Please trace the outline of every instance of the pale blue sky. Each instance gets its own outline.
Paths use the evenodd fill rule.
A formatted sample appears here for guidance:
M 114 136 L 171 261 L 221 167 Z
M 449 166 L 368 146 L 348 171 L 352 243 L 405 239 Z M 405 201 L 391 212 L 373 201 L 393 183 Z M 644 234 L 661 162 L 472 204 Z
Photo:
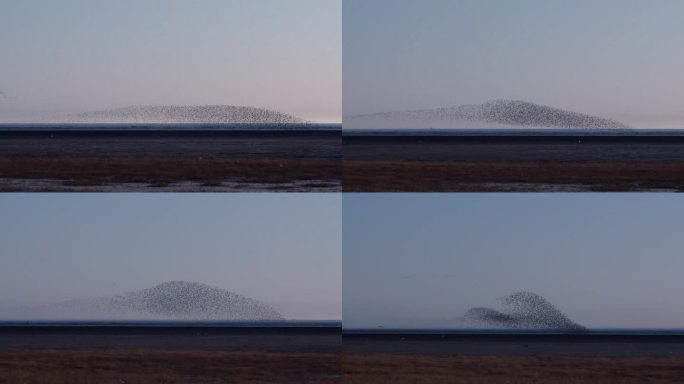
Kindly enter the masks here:
M 521 290 L 532 291 L 548 299 L 572 319 L 588 327 L 684 327 L 684 305 L 682 301 L 684 261 L 683 255 L 684 197 L 676 194 L 505 194 L 348 194 L 343 197 L 343 320 L 345 327 L 452 327 L 469 308 L 486 306 L 500 309 L 498 299 Z
M 210 284 L 272 304 L 288 318 L 303 319 L 341 319 L 341 197 L 336 194 L 248 194 L 5 194 L 0 197 L 0 310 L 2 305 L 51 303 L 72 299 L 106 296 L 149 287 L 169 280 L 183 280 Z
M 502 98 L 524 100 L 620 120 L 635 127 L 684 127 L 684 113 L 681 107 L 684 96 L 684 22 L 684 2 L 677 0 L 515 0 L 345 0 L 343 4 L 343 56 L 344 115 L 471 104 Z
M 140 104 L 147 105 L 170 104 L 232 104 L 270 108 L 320 122 L 340 122 L 341 115 L 341 0 L 73 0 L 53 1 L 31 0 L 3 0 L 0 7 L 0 90 L 5 96 L 0 98 L 0 121 L 50 114 L 70 113 Z

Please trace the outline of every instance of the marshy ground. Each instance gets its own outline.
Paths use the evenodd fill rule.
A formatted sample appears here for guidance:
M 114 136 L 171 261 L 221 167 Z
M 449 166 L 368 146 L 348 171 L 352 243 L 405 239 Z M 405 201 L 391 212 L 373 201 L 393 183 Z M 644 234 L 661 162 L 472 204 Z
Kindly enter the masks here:
M 0 383 L 24 383 L 28 384 L 57 383 L 117 383 L 172 383 L 176 384 L 195 383 L 338 383 L 341 379 L 340 353 L 341 339 L 339 327 L 237 327 L 203 326 L 61 326 L 20 326 L 0 327 Z
M 263 191 L 340 191 L 341 141 L 339 130 L 311 131 L 268 131 L 264 132 L 224 131 L 194 132 L 190 131 L 146 132 L 111 131 L 29 131 L 25 132 L 5 131 L 0 133 L 0 191 Z
M 344 136 L 343 190 L 352 192 L 367 191 L 445 192 L 452 191 L 481 192 L 518 191 L 684 191 L 684 141 L 678 137 L 653 138 L 645 137 L 445 137 Z
M 479 384 L 527 384 L 531 383 L 572 384 L 586 383 L 605 384 L 680 383 L 684 373 L 684 357 L 543 357 L 499 356 L 448 356 L 426 355 L 368 355 L 344 354 L 342 358 L 343 382 L 348 384 L 375 383 L 419 384 L 426 383 Z
M 309 383 L 314 384 L 339 383 L 341 379 L 339 353 L 312 353 L 245 351 L 235 352 L 223 351 L 201 351 L 149 349 L 70 349 L 66 350 L 34 349 L 0 350 L 0 383 L 23 383 L 27 384 L 60 383 L 82 384 L 89 383 L 115 384 L 130 383 L 156 383 L 179 384 L 212 383 Z
M 565 384 L 592 383 L 607 384 L 668 383 L 679 383 L 684 374 L 684 339 L 679 335 L 640 335 L 571 333 L 563 334 L 344 334 L 342 360 L 344 383 L 483 383 L 511 383 L 515 384 L 538 383 Z

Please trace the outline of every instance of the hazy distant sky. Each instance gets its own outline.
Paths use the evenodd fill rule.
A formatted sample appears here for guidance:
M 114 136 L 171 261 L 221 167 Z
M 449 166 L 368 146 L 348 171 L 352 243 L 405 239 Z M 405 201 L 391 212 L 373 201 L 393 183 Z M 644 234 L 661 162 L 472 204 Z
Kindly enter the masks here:
M 343 197 L 343 321 L 345 327 L 449 327 L 471 307 L 499 307 L 499 298 L 521 290 L 531 291 L 543 296 L 574 320 L 589 327 L 684 327 L 683 278 L 684 265 L 682 229 L 684 225 L 684 197 L 673 194 L 350 194 Z
M 106 296 L 149 287 L 166 281 L 182 280 L 209 284 L 272 304 L 287 318 L 304 319 L 341 319 L 341 197 L 334 194 L 250 194 L 20 194 L 0 196 L 0 318 L 3 305 L 52 303 L 72 299 Z
M 344 115 L 481 103 L 493 99 L 518 99 L 620 120 L 635 127 L 684 127 L 684 48 L 684 2 L 680 0 L 514 0 L 344 0 L 343 5 L 343 56 Z
M 70 0 L 54 1 L 32 0 L 3 0 L 0 7 L 0 93 L 0 121 L 50 114 L 63 114 L 134 105 L 178 105 L 223 104 L 254 106 L 278 110 L 318 122 L 340 122 L 341 115 L 341 0 Z

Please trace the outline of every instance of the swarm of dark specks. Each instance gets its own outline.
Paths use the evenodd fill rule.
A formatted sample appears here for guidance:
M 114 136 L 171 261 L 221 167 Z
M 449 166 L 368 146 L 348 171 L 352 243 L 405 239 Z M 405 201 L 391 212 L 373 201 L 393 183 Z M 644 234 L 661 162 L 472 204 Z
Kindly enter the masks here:
M 280 112 L 259 108 L 238 106 L 216 105 L 207 105 L 205 106 L 137 106 L 84 113 L 63 118 L 60 122 L 79 123 L 113 123 L 136 124 L 261 124 L 298 124 L 307 123 L 307 121 L 297 117 Z
M 488 308 L 472 308 L 466 313 L 465 317 L 470 320 L 487 327 L 505 328 L 514 329 L 544 329 L 570 331 L 580 331 L 586 328 L 572 321 L 564 314 L 544 298 L 534 293 L 522 291 L 505 297 L 501 299 L 502 303 L 506 310 L 500 311 Z
M 387 112 L 347 117 L 346 121 L 366 119 L 403 120 L 428 122 L 433 121 L 460 121 L 486 123 L 517 127 L 573 128 L 580 129 L 622 129 L 630 127 L 617 121 L 545 106 L 523 101 L 499 99 L 481 104 L 395 112 Z
M 43 317 L 102 319 L 117 319 L 136 318 L 162 320 L 209 320 L 213 321 L 250 320 L 282 320 L 283 316 L 268 304 L 219 288 L 199 283 L 175 281 L 160 284 L 150 288 L 110 297 L 79 300 L 74 300 L 34 309 L 35 315 Z

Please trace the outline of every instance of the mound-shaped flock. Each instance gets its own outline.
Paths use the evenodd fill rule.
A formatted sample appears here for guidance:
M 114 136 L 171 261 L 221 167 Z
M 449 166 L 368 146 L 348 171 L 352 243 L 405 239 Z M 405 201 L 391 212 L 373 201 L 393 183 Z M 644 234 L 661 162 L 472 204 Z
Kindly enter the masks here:
M 449 123 L 483 123 L 506 127 L 564 128 L 589 129 L 623 129 L 629 127 L 623 123 L 613 120 L 517 100 L 509 100 L 500 99 L 479 104 L 440 108 L 393 112 L 386 112 L 346 117 L 344 122 L 353 125 L 361 125 L 365 122 L 384 121 L 390 125 L 394 122 L 411 122 L 416 124 L 436 122 Z
M 74 319 L 109 319 L 200 320 L 218 321 L 283 320 L 283 316 L 270 305 L 223 289 L 199 283 L 175 281 L 160 284 L 153 287 L 110 297 L 66 301 L 61 303 L 32 309 L 33 314 L 40 317 L 52 317 Z
M 502 298 L 502 303 L 505 308 L 505 311 L 479 307 L 470 309 L 465 313 L 465 318 L 483 327 L 488 327 L 514 329 L 540 329 L 568 331 L 580 331 L 586 328 L 572 321 L 558 309 L 544 298 L 532 292 L 522 291 Z
M 261 108 L 224 105 L 206 105 L 204 106 L 137 106 L 84 113 L 57 119 L 65 123 L 112 123 L 135 124 L 298 124 L 307 123 L 306 120 L 288 114 Z

